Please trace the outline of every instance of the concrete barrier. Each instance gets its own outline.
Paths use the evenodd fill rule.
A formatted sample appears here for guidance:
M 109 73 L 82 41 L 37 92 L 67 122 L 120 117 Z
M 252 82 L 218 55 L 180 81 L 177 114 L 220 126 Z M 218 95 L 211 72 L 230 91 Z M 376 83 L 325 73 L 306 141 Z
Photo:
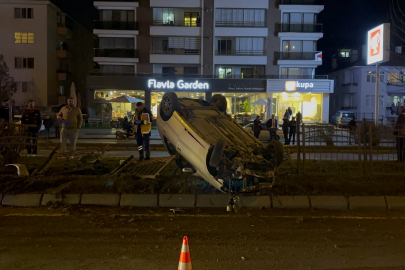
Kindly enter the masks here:
M 301 209 L 310 208 L 310 204 L 309 197 L 307 196 L 272 196 L 272 204 L 273 208 L 282 208 Z
M 267 208 L 271 208 L 271 197 L 269 196 L 241 196 L 241 203 L 242 207 L 257 208 L 263 207 Z
M 19 195 L 4 195 L 2 199 L 2 205 L 11 206 L 32 207 L 36 207 L 40 206 L 42 194 L 21 194 Z
M 120 206 L 142 207 L 157 207 L 158 205 L 158 195 L 156 194 L 123 194 L 122 193 L 121 198 Z
M 81 198 L 81 204 L 84 205 L 91 205 L 110 206 L 119 206 L 120 199 L 120 195 L 118 194 L 83 194 Z
M 387 208 L 386 202 L 384 196 L 351 196 L 353 197 L 349 197 L 349 208 L 352 209 L 367 209 L 382 210 L 386 210 Z
M 201 194 L 197 195 L 197 207 L 203 207 L 201 208 L 208 207 L 214 208 L 218 207 L 222 207 L 224 208 L 227 206 L 230 199 L 230 196 L 225 194 Z
M 405 196 L 386 196 L 386 200 L 388 209 L 393 210 L 405 210 Z
M 48 202 L 52 202 L 53 203 L 58 202 L 62 202 L 62 195 L 60 194 L 44 194 L 42 198 L 41 205 L 43 206 L 47 205 Z
M 171 207 L 188 208 L 195 207 L 195 195 L 193 194 L 160 194 L 159 197 L 159 206 L 162 207 Z
M 81 196 L 80 194 L 64 194 L 63 197 L 63 203 L 68 204 L 72 204 L 77 205 L 75 204 L 80 204 Z
M 310 196 L 310 200 L 311 206 L 314 209 L 348 209 L 348 199 L 344 196 Z

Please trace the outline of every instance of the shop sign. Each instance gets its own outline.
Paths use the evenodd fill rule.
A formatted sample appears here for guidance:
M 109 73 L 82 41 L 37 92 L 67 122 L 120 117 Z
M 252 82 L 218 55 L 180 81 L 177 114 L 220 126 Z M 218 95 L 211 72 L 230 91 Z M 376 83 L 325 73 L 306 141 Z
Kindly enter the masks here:
M 229 83 L 228 86 L 228 90 L 231 91 L 263 91 L 265 90 L 263 84 L 264 83 Z
M 314 83 L 305 82 L 295 81 L 286 81 L 285 86 L 285 91 L 311 91 L 314 87 Z
M 367 61 L 368 65 L 381 62 L 389 61 L 390 35 L 390 23 L 385 23 L 369 31 L 368 32 L 368 40 Z
M 194 82 L 186 82 L 183 80 L 179 80 L 175 82 L 169 80 L 165 81 L 158 81 L 154 79 L 149 79 L 148 82 L 148 88 L 154 89 L 158 89 L 171 90 L 177 88 L 177 89 L 186 90 L 190 89 L 191 90 L 207 90 L 210 88 L 208 83 L 202 83 L 197 80 Z

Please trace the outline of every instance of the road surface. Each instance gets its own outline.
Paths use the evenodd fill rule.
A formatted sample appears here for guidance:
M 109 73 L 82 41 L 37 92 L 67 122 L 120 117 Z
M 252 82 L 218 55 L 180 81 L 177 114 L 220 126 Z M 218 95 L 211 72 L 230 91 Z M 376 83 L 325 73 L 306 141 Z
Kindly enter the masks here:
M 28 269 L 32 270 L 69 269 L 176 269 L 183 236 L 188 235 L 193 269 L 230 269 L 234 270 L 259 269 L 338 269 L 389 270 L 405 269 L 405 214 L 385 212 L 369 213 L 306 211 L 245 210 L 230 214 L 223 209 L 211 210 L 186 210 L 184 214 L 171 214 L 168 209 L 92 208 L 83 206 L 80 208 L 60 209 L 28 209 L 0 207 L 0 264 L 2 269 Z

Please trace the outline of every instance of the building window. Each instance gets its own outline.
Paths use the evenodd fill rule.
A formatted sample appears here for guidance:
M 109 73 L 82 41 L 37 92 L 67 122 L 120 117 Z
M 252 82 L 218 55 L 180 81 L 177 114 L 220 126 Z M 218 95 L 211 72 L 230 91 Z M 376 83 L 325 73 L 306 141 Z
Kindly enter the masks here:
M 216 37 L 216 54 L 219 55 L 266 55 L 266 38 L 259 38 L 225 37 Z
M 370 71 L 368 71 L 367 74 L 367 82 L 375 83 L 376 81 L 376 74 L 374 72 Z
M 15 68 L 34 68 L 34 58 L 29 58 L 15 57 Z
M 14 11 L 14 18 L 32 19 L 33 17 L 33 8 L 15 8 Z
M 380 71 L 380 82 L 384 82 L 385 74 L 385 73 Z
M 372 96 L 371 95 L 367 95 L 366 98 L 366 107 L 371 107 L 371 102 Z
M 64 90 L 64 86 L 60 86 L 59 92 L 61 93 L 58 93 L 62 96 L 66 95 L 65 94 Z
M 17 84 L 17 90 L 22 92 L 24 93 L 28 92 L 30 82 L 16 82 Z
M 313 79 L 314 75 L 314 68 L 282 68 L 282 79 Z
M 293 51 L 306 52 L 311 52 L 316 51 L 317 47 L 316 48 L 317 42 L 315 41 L 305 41 L 295 40 L 291 41 L 287 40 L 284 40 L 282 44 L 282 51 L 288 51 L 295 52 Z
M 15 43 L 18 44 L 22 43 L 29 44 L 33 44 L 34 42 L 34 33 L 33 33 L 15 32 Z
M 402 83 L 403 81 L 403 74 L 401 73 L 394 72 L 390 72 L 388 75 L 388 83 Z
M 350 52 L 348 51 L 342 51 L 341 53 L 340 51 L 340 56 L 346 58 L 350 57 Z
M 266 11 L 263 9 L 216 9 L 216 17 L 215 19 L 217 27 L 226 26 L 232 26 L 239 27 L 237 26 L 248 27 L 266 27 Z
M 283 14 L 282 23 L 285 24 L 315 24 L 317 21 L 317 14 L 311 13 L 285 13 Z
M 186 74 L 193 75 L 198 74 L 198 67 L 184 67 L 184 74 Z
M 135 21 L 135 19 L 134 10 L 100 10 L 100 20 L 103 21 L 112 21 L 127 22 L 131 22 Z
M 384 98 L 385 97 L 381 96 L 379 98 L 379 107 L 384 107 Z

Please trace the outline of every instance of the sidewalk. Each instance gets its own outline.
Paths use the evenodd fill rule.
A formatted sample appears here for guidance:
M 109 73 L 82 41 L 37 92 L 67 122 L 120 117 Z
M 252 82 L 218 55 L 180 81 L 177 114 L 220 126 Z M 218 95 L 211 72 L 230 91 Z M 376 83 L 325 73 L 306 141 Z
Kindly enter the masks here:
M 116 140 L 116 129 L 114 128 L 93 128 L 85 127 L 79 130 L 79 140 L 82 139 L 112 139 Z M 161 140 L 158 130 L 152 130 L 151 135 L 151 140 Z M 51 138 L 54 138 L 55 134 L 53 128 L 51 128 Z M 41 131 L 38 136 L 45 136 L 45 131 Z

